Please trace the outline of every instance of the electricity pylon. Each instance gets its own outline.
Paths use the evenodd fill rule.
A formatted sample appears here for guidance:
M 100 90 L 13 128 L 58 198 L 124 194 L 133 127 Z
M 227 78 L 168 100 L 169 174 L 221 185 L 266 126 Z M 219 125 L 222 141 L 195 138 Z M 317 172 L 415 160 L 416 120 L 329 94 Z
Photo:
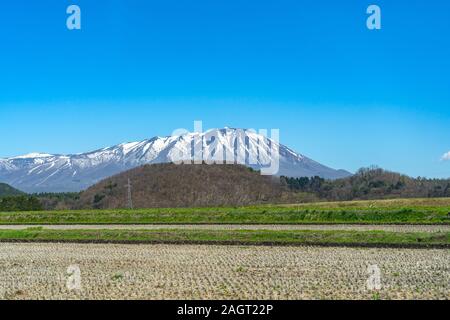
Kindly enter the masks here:
M 132 187 L 130 179 L 128 177 L 128 184 L 126 185 L 127 189 L 127 204 L 129 209 L 133 209 L 132 194 Z

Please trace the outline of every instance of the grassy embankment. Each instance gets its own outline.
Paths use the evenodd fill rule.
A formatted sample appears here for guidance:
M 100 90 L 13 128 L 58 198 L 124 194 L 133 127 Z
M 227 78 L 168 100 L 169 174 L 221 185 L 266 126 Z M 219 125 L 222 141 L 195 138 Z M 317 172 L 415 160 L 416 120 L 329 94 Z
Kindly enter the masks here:
M 422 233 L 418 232 L 402 233 L 379 231 L 318 231 L 298 230 L 280 231 L 258 230 L 53 230 L 43 229 L 38 227 L 21 230 L 0 230 L 0 241 L 39 242 L 51 241 L 56 242 L 83 242 L 106 243 L 166 243 L 189 244 L 227 244 L 250 245 L 327 245 L 360 246 L 372 247 L 376 246 L 399 247 L 428 247 L 450 248 L 450 233 Z
M 13 224 L 450 224 L 450 198 L 442 199 L 411 199 L 368 201 L 335 202 L 307 204 L 285 205 L 273 205 L 250 207 L 226 208 L 173 208 L 122 210 L 97 210 L 14 212 L 0 213 L 0 224 L 4 225 Z

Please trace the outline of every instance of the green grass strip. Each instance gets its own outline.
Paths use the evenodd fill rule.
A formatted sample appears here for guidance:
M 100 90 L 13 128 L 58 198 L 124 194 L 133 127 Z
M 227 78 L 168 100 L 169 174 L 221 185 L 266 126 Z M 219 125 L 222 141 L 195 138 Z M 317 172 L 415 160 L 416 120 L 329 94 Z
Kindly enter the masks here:
M 244 207 L 182 208 L 163 208 L 128 210 L 87 210 L 27 212 L 0 212 L 0 224 L 4 225 L 13 224 L 450 224 L 450 198 L 428 198 L 424 199 L 402 199 L 363 201 L 326 202 L 306 204 L 254 206 Z
M 444 207 L 350 207 L 343 208 L 339 207 L 299 207 L 268 206 L 264 207 L 220 208 L 168 209 L 115 210 L 62 211 L 24 212 L 12 212 L 0 213 L 0 224 L 4 225 L 11 224 L 450 224 L 450 208 Z
M 424 233 L 420 232 L 402 233 L 379 231 L 332 231 L 288 230 L 284 231 L 262 230 L 134 230 L 53 230 L 38 228 L 29 228 L 24 230 L 0 230 L 0 241 L 42 241 L 93 242 L 160 243 L 192 243 L 245 244 L 300 245 L 324 245 L 328 244 L 366 246 L 401 246 L 424 247 L 436 246 L 441 247 L 450 247 L 450 232 Z

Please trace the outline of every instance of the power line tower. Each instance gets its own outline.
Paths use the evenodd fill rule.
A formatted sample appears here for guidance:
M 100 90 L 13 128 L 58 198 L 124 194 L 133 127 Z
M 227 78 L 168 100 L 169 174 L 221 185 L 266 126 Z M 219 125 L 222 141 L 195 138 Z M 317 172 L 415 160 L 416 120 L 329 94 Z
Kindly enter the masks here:
M 128 177 L 128 184 L 126 185 L 127 189 L 127 205 L 129 209 L 133 209 L 132 194 L 132 185 L 130 180 Z

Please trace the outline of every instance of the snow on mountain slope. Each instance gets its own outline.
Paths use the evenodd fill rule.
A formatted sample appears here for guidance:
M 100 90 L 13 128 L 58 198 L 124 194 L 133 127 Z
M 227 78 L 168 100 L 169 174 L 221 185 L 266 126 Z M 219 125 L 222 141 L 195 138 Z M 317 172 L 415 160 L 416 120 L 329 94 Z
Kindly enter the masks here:
M 225 128 L 212 130 L 202 133 L 189 133 L 177 136 L 157 137 L 139 142 L 125 143 L 83 154 L 69 155 L 54 155 L 42 153 L 33 153 L 23 156 L 4 159 L 0 159 L 0 182 L 4 182 L 27 192 L 61 192 L 80 191 L 107 177 L 144 164 L 175 162 L 189 162 L 193 160 L 206 160 L 220 162 L 224 160 L 245 164 L 256 169 L 263 169 L 268 167 L 274 161 L 273 150 L 277 150 L 279 155 L 279 170 L 276 174 L 295 177 L 317 175 L 325 178 L 334 179 L 349 176 L 349 172 L 342 170 L 334 170 L 310 159 L 268 138 L 249 130 Z

